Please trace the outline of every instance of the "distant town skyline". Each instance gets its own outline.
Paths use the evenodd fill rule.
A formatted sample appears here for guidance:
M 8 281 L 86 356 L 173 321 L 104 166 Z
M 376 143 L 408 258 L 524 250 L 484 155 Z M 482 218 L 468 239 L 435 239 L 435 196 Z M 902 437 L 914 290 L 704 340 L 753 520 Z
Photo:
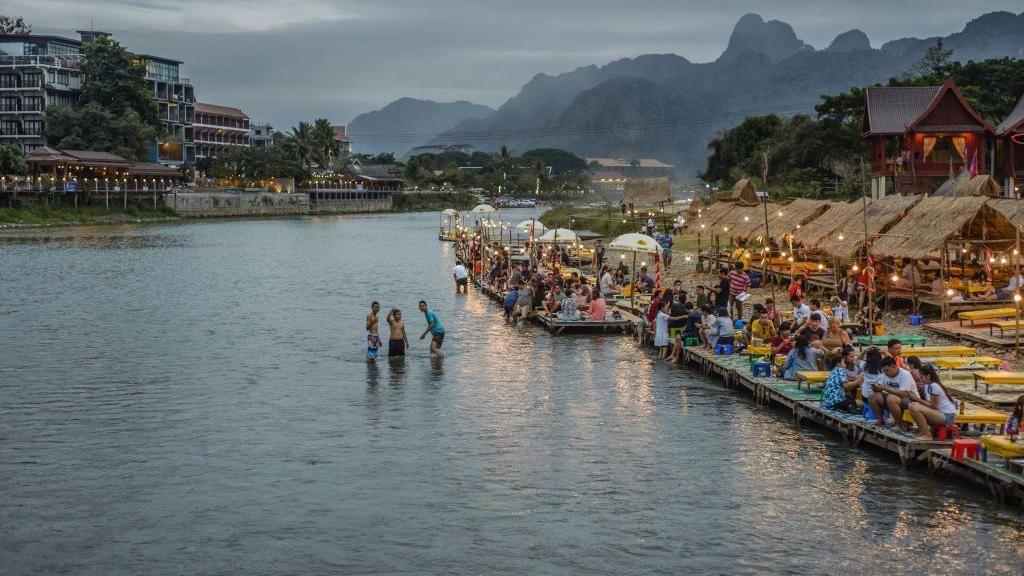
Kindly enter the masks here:
M 269 121 L 279 130 L 318 116 L 339 124 L 404 96 L 440 101 L 467 100 L 497 108 L 539 72 L 554 75 L 577 68 L 647 53 L 675 53 L 697 63 L 713 60 L 724 50 L 736 20 L 750 11 L 791 24 L 799 38 L 821 50 L 838 34 L 854 28 L 866 32 L 874 49 L 895 38 L 945 35 L 961 30 L 968 21 L 992 10 L 1021 11 L 1019 0 L 986 2 L 983 6 L 955 1 L 859 2 L 814 3 L 783 0 L 769 5 L 752 1 L 682 2 L 667 0 L 642 0 L 627 4 L 605 0 L 503 3 L 438 0 L 429 4 L 411 1 L 323 0 L 223 0 L 214 4 L 194 0 L 95 0 L 84 4 L 73 0 L 8 0 L 3 13 L 24 17 L 39 34 L 73 35 L 75 30 L 93 28 L 110 32 L 130 50 L 140 53 L 157 53 L 182 60 L 200 101 L 240 107 L 254 120 Z

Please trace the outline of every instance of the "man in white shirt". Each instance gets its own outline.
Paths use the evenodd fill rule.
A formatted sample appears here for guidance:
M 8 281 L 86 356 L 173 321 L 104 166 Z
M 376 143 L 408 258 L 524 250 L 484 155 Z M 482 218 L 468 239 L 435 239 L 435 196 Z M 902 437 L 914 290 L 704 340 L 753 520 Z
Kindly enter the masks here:
M 600 280 L 600 292 L 602 297 L 607 298 L 612 294 L 616 292 L 613 277 L 610 270 L 606 266 Z
M 799 296 L 794 295 L 790 300 L 792 306 L 793 318 L 792 333 L 796 334 L 809 319 L 812 313 L 811 309 L 805 304 L 803 304 Z
M 468 273 L 465 267 L 461 261 L 457 261 L 457 262 L 453 269 L 453 277 L 455 281 L 456 289 L 456 293 L 468 293 Z
M 870 407 L 876 418 L 876 424 L 882 426 L 886 424 L 884 418 L 884 409 L 888 410 L 898 427 L 904 426 L 902 418 L 903 411 L 909 407 L 911 402 L 919 399 L 917 387 L 912 375 L 908 371 L 897 366 L 895 359 L 891 357 L 885 357 L 881 363 L 883 377 L 880 382 L 873 386 L 874 391 L 869 400 Z

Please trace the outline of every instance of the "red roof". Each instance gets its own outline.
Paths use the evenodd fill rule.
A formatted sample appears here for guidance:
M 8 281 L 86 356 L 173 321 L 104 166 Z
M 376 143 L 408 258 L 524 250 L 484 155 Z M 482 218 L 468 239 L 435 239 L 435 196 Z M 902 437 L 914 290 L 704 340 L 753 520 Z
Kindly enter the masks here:
M 969 106 L 952 79 L 948 79 L 940 86 L 914 87 L 868 87 L 866 91 L 866 111 L 865 132 L 869 135 L 902 135 L 909 131 L 954 132 L 993 132 L 992 127 Z M 944 102 L 948 105 L 940 108 Z
M 249 117 L 238 108 L 196 102 L 194 105 L 194 111 L 197 113 L 201 113 L 231 117 L 243 119 L 248 119 Z
M 997 126 L 997 133 L 1001 135 L 1020 130 L 1024 127 L 1024 94 L 1022 94 L 1015 106 L 1008 116 Z

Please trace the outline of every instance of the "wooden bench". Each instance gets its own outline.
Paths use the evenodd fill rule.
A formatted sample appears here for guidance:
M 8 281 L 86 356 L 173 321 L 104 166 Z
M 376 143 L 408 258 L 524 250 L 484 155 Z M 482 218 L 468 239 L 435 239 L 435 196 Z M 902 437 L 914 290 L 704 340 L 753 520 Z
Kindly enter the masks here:
M 1017 331 L 1019 326 L 1020 327 L 1024 326 L 1024 321 L 1019 322 L 1015 318 L 1014 320 L 998 321 L 989 323 L 990 335 L 994 335 L 994 330 L 999 329 L 1001 338 L 1005 337 L 1005 333 L 1008 331 Z
M 1024 372 L 998 371 L 986 371 L 984 372 L 976 372 L 973 374 L 975 382 L 975 390 L 978 389 L 979 380 L 984 383 L 986 388 L 985 393 L 988 394 L 991 385 L 1024 385 Z
M 969 320 L 974 327 L 977 320 L 993 320 L 1011 317 L 1017 317 L 1018 314 L 1016 308 L 995 308 L 997 309 L 980 310 L 964 312 L 960 312 L 957 317 L 962 328 L 964 320 Z
M 978 406 L 964 407 L 963 412 L 958 412 L 956 418 L 956 424 L 965 425 L 992 426 L 997 426 L 1001 432 L 1009 415 L 1010 414 Z M 913 420 L 908 410 L 903 413 L 903 420 L 909 423 L 913 423 Z
M 952 370 L 974 370 L 988 368 L 998 369 L 1002 365 L 1002 360 L 998 358 L 986 356 L 969 356 L 967 357 L 942 357 L 929 359 L 931 363 L 934 363 L 937 367 L 946 369 L 948 378 L 952 381 Z

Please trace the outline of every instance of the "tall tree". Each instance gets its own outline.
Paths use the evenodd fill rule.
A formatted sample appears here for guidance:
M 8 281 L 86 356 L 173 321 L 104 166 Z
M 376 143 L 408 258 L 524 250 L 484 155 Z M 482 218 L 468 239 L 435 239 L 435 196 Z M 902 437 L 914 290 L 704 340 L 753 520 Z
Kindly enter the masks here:
M 56 148 L 71 149 L 81 149 L 112 152 L 128 159 L 145 160 L 150 146 L 157 139 L 157 129 L 143 121 L 135 111 L 129 109 L 117 115 L 93 102 L 75 109 L 58 106 L 47 107 L 44 113 L 45 119 L 45 136 L 49 145 Z
M 0 34 L 7 35 L 29 35 L 32 33 L 32 29 L 31 25 L 26 23 L 22 17 L 18 17 L 14 18 L 2 15 L 0 15 Z
M 83 86 L 80 96 L 80 103 L 85 104 L 94 103 L 118 116 L 129 110 L 135 111 L 143 122 L 159 130 L 158 106 L 149 84 L 145 78 L 146 70 L 144 62 L 137 59 L 114 40 L 105 36 L 100 36 L 83 46 L 84 57 L 82 65 L 83 75 Z
M 334 138 L 334 130 L 329 120 L 322 118 L 316 119 L 312 127 L 312 137 L 314 141 L 314 149 L 316 161 L 320 166 L 325 168 L 333 166 L 340 156 L 340 143 Z
M 316 152 L 315 151 L 316 143 L 312 125 L 304 121 L 292 128 L 286 139 L 285 145 L 291 154 L 305 167 L 310 167 L 315 161 Z
M 27 166 L 20 147 L 5 145 L 0 145 L 0 174 L 5 175 L 24 175 L 27 171 Z

